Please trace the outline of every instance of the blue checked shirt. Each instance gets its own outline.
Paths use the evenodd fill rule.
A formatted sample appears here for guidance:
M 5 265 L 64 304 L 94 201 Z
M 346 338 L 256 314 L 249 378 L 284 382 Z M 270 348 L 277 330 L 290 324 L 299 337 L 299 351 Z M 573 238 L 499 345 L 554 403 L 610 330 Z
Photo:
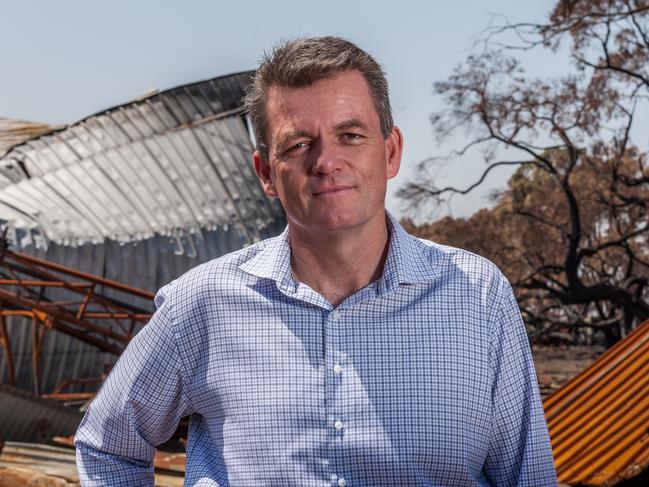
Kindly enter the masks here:
M 190 415 L 185 486 L 239 487 L 258 486 L 340 487 L 463 486 L 556 486 L 556 480 L 548 436 L 526 334 L 509 283 L 490 262 L 467 252 L 423 241 L 411 236 L 388 214 L 391 238 L 382 278 L 355 293 L 335 308 L 311 288 L 292 279 L 287 233 L 201 265 L 160 290 L 156 297 L 157 311 L 148 325 L 132 340 L 89 409 L 76 435 L 79 472 L 83 486 L 153 486 L 152 462 L 156 446 L 173 434 L 181 416 Z

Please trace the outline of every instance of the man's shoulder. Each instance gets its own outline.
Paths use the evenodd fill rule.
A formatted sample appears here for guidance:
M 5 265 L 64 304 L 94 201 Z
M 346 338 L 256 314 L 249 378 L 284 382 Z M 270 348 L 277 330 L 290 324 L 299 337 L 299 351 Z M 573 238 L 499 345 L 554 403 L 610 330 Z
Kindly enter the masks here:
M 490 285 L 508 283 L 507 279 L 496 265 L 489 259 L 464 249 L 442 244 L 422 238 L 411 236 L 417 251 L 421 253 L 428 265 L 432 266 L 438 270 L 441 279 L 453 281 L 466 281 L 476 284 Z

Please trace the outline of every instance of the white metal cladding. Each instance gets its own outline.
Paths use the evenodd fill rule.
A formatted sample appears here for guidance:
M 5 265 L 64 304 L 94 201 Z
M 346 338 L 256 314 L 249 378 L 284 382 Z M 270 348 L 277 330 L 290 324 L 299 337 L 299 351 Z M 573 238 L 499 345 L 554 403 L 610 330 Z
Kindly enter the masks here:
M 0 117 L 0 156 L 4 155 L 10 148 L 27 140 L 48 132 L 61 128 L 60 126 L 31 122 Z
M 250 164 L 251 144 L 241 112 L 241 101 L 250 73 L 242 73 L 180 87 L 117 107 L 15 146 L 0 161 L 0 220 L 11 223 L 7 228 L 14 248 L 45 259 L 144 289 L 154 291 L 194 266 L 240 248 L 257 239 L 277 235 L 286 223 L 280 205 L 265 198 Z M 97 377 L 118 358 L 54 330 L 45 334 L 41 352 L 41 391 L 50 392 L 62 380 L 77 377 Z M 33 390 L 31 355 L 31 321 L 21 317 L 9 317 L 7 321 L 18 387 Z M 7 382 L 6 362 L 0 353 L 0 382 Z M 153 304 L 134 300 L 127 303 L 151 309 Z M 36 245 L 42 233 L 50 243 L 47 247 Z M 56 289 L 47 289 L 44 294 L 52 300 L 56 297 Z M 88 390 L 78 385 L 70 391 Z
M 261 230 L 282 216 L 279 206 L 265 196 L 258 183 L 250 162 L 252 146 L 242 113 L 241 101 L 250 73 L 241 73 L 176 88 L 99 113 L 67 127 L 30 140 L 11 149 L 0 161 L 0 220 L 6 220 L 12 228 L 31 231 L 53 243 L 73 246 L 112 240 L 123 243 L 147 239 L 155 236 L 201 235 L 201 231 L 232 227 L 246 243 L 259 240 Z

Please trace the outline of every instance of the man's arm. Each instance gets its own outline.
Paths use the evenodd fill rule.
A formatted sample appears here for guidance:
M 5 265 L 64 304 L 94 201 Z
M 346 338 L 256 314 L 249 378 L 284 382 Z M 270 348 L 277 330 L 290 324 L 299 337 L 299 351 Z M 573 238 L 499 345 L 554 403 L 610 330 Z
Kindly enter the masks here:
M 491 325 L 490 357 L 493 382 L 492 396 L 493 406 L 492 431 L 488 455 L 483 470 L 493 486 L 544 487 L 557 485 L 556 476 L 546 423 L 538 389 L 535 371 L 528 340 L 517 303 L 510 286 L 503 277 L 499 285 L 497 306 L 494 310 Z
M 156 298 L 158 309 L 150 321 L 130 343 L 122 355 L 89 408 L 76 434 L 77 463 L 82 486 L 154 486 L 153 460 L 156 446 L 165 441 L 173 434 L 181 417 L 191 413 L 189 401 L 184 387 L 179 353 L 177 349 L 173 332 L 170 306 L 160 292 Z

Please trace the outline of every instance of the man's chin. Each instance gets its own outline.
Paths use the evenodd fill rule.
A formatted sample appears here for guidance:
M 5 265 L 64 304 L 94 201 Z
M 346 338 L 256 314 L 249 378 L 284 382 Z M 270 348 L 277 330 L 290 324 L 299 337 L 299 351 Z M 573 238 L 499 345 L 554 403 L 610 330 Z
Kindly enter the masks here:
M 356 212 L 344 211 L 320 215 L 312 221 L 314 230 L 320 229 L 320 230 L 329 232 L 342 231 L 359 227 L 363 225 L 367 220 Z

